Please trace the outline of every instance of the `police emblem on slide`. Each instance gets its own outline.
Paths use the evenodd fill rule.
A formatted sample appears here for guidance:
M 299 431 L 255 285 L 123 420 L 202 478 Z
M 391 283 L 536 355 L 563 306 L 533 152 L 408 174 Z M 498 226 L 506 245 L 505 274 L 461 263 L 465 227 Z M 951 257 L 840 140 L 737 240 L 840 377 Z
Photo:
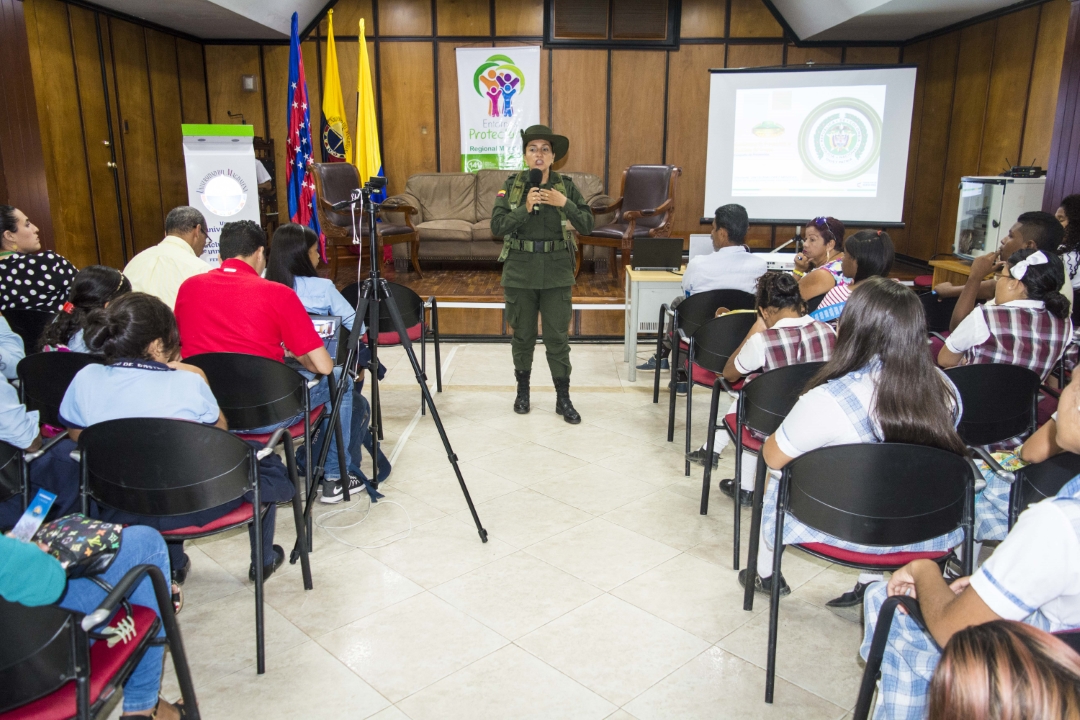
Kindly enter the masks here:
M 799 153 L 804 166 L 817 176 L 830 181 L 844 181 L 856 178 L 869 170 L 880 157 L 882 122 L 877 112 L 869 104 L 854 98 L 838 98 L 821 104 L 810 113 L 802 124 L 799 137 Z
M 324 151 L 329 155 L 338 160 L 346 160 L 349 147 L 348 139 L 346 134 L 343 130 L 343 121 L 339 118 L 328 118 L 323 131 L 322 140 Z

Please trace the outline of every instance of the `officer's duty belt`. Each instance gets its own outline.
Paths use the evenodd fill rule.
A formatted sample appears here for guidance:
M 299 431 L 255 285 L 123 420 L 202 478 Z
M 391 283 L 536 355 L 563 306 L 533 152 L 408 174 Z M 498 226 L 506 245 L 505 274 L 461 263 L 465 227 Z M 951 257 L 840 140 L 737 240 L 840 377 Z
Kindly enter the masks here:
M 547 241 L 538 241 L 522 240 L 515 238 L 508 238 L 507 241 L 509 248 L 521 251 L 535 253 L 548 253 L 561 250 L 565 250 L 567 246 L 565 240 Z

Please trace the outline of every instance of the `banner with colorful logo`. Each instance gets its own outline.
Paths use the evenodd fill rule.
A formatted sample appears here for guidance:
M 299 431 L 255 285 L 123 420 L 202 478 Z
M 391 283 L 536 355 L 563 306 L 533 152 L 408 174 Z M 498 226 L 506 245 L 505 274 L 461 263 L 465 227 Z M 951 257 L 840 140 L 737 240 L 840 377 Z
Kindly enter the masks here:
M 540 46 L 490 48 L 460 48 L 456 50 L 461 138 L 461 170 L 473 173 L 483 168 L 520 169 L 523 165 L 520 131 L 540 123 Z

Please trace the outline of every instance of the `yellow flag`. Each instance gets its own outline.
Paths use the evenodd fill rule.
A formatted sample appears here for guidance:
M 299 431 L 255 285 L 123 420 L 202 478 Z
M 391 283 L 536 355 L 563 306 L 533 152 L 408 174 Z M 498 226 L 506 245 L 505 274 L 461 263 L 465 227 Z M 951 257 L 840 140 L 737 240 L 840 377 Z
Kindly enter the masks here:
M 328 13 L 328 33 L 327 56 L 324 79 L 322 103 L 322 139 L 324 154 L 327 162 L 353 162 L 353 148 L 348 126 L 341 88 L 333 30 L 332 9 Z
M 382 175 L 382 164 L 379 148 L 379 142 L 373 83 L 371 77 L 365 33 L 365 23 L 362 18 L 359 23 L 359 63 L 357 97 L 357 141 L 355 149 L 355 164 L 359 172 L 362 183 L 373 177 Z

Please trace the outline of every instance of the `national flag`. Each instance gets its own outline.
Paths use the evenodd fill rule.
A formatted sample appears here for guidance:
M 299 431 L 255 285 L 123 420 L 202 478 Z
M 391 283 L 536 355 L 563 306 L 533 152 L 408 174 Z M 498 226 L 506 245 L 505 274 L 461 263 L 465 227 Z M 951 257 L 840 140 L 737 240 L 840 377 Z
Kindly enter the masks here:
M 384 175 L 380 152 L 374 91 L 374 85 L 372 81 L 365 34 L 365 20 L 359 19 L 359 58 L 357 100 L 357 117 L 356 140 L 354 147 L 355 163 L 362 183 L 366 182 L 372 177 Z M 385 188 L 372 195 L 372 202 L 380 202 L 386 199 Z M 392 248 L 387 244 L 384 248 L 384 261 L 392 260 Z
M 312 227 L 319 235 L 321 256 L 325 259 L 325 237 L 321 232 L 315 207 L 315 186 L 310 165 L 315 162 L 310 129 L 310 111 L 298 30 L 298 14 L 294 11 L 292 19 L 290 57 L 289 66 L 288 122 L 286 178 L 287 176 L 289 218 L 292 222 Z
M 321 134 L 325 162 L 342 162 L 353 163 L 352 143 L 347 122 L 344 103 L 342 97 L 333 28 L 333 9 L 328 11 L 328 28 L 327 57 L 324 78 L 322 103 Z

